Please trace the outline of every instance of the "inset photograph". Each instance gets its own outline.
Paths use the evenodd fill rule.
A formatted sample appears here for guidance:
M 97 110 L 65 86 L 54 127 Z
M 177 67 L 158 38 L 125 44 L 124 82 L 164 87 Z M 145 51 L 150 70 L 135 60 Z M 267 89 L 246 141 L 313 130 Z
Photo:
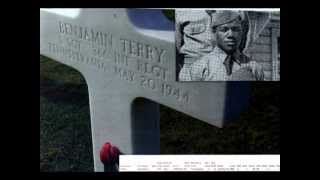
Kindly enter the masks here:
M 177 81 L 280 81 L 280 9 L 271 9 L 268 11 L 258 11 L 254 10 L 250 11 L 236 10 L 205 10 L 175 9 L 175 21 L 176 29 L 175 33 L 176 43 L 176 61 Z

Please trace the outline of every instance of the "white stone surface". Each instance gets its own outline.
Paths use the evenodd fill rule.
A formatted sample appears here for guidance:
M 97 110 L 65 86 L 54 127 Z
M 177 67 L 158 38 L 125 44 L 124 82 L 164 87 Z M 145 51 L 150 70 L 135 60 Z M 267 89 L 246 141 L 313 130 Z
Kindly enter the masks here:
M 154 10 L 147 13 L 143 10 L 109 9 L 80 9 L 76 16 L 69 16 L 54 12 L 40 9 L 40 54 L 44 55 L 79 71 L 86 80 L 89 92 L 90 110 L 93 144 L 95 171 L 103 171 L 103 166 L 99 159 L 99 151 L 104 142 L 110 141 L 115 145 L 125 154 L 159 154 L 160 149 L 159 110 L 159 103 L 218 127 L 222 127 L 226 121 L 236 115 L 246 106 L 249 95 L 249 84 L 245 82 L 177 82 L 175 75 L 175 56 L 174 31 L 174 23 L 164 20 L 160 10 Z M 141 18 L 141 14 L 146 17 L 140 23 L 134 16 Z

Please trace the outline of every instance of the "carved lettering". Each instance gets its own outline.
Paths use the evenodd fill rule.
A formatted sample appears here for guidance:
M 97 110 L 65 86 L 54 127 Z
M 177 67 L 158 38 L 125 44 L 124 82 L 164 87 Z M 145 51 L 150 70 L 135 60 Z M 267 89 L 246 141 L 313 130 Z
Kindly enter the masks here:
M 134 79 L 134 72 L 123 68 L 117 67 L 119 66 L 114 66 L 114 72 L 123 80 L 129 81 L 133 81 Z
M 143 55 L 143 45 L 139 43 L 138 44 L 138 57 L 142 57 Z
M 108 51 L 106 48 L 102 48 L 98 46 L 92 46 L 92 49 L 93 55 L 98 57 L 103 58 L 107 56 L 109 52 Z
M 60 34 L 63 34 L 71 36 L 75 38 L 76 38 L 90 42 L 109 49 L 112 49 L 113 41 L 113 36 L 110 34 L 99 31 L 97 31 L 91 28 L 74 25 L 70 23 L 60 22 L 59 23 L 59 30 Z
M 49 52 L 50 52 L 56 55 L 64 58 L 70 61 L 75 61 L 80 63 L 84 63 L 94 67 L 101 70 L 106 71 L 107 69 L 107 68 L 104 62 L 99 59 L 95 57 L 89 56 L 84 55 L 79 52 L 75 51 L 70 48 L 66 48 L 62 46 L 52 43 L 49 42 L 48 45 Z
M 165 62 L 165 50 L 159 47 L 133 40 L 120 37 L 115 39 L 111 34 L 90 28 L 65 22 L 59 22 L 58 26 L 59 28 L 60 37 L 59 45 L 52 43 L 48 43 L 49 51 L 59 56 L 63 56 L 66 60 L 77 62 L 97 68 L 99 70 L 107 71 L 107 64 L 105 64 L 106 59 L 110 59 L 113 64 L 113 73 L 121 80 L 128 82 L 134 82 L 139 86 L 155 92 L 161 95 L 181 102 L 182 103 L 189 103 L 190 99 L 190 93 L 182 88 L 176 87 L 168 82 L 168 69 L 163 66 Z M 113 46 L 115 44 L 120 46 L 115 48 L 120 51 L 114 51 Z M 139 76 L 135 75 L 139 72 Z
M 156 90 L 156 85 L 155 80 L 149 78 L 143 75 L 139 78 L 141 78 L 140 85 L 145 88 L 148 88 L 152 90 Z
M 120 38 L 120 41 L 121 47 L 120 47 L 124 53 L 133 57 L 146 59 L 154 62 L 161 63 L 163 62 L 163 57 L 165 53 L 165 50 L 142 43 L 136 41 L 124 39 L 125 38 Z
M 66 38 L 67 46 L 72 48 L 78 51 L 80 51 L 80 41 L 75 39 L 70 38 Z
M 167 96 L 173 97 L 178 100 L 184 103 L 188 103 L 189 101 L 189 94 L 188 92 L 184 92 L 181 88 L 173 87 L 173 86 L 169 84 L 164 83 L 162 84 L 161 85 L 161 89 L 162 95 Z
M 128 57 L 125 55 L 115 52 L 114 53 L 114 63 L 117 65 L 128 66 Z
M 167 69 L 159 66 L 157 65 L 152 65 L 151 63 L 145 62 L 138 60 L 137 61 L 137 71 L 142 73 L 146 73 L 152 75 L 158 79 L 164 80 L 165 81 L 166 79 Z
M 148 45 L 146 45 L 146 50 L 147 48 L 146 54 L 146 58 L 152 60 L 153 56 L 151 55 L 153 54 L 152 47 Z
M 155 56 L 158 63 L 161 63 L 163 58 L 163 56 L 165 51 L 162 49 L 154 47 L 154 52 L 156 55 Z

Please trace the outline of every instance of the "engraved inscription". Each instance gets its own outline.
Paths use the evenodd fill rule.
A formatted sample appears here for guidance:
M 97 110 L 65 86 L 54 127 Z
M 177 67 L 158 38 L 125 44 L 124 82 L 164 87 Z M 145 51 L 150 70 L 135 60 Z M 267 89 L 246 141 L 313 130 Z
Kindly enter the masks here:
M 54 43 L 48 42 L 48 46 L 49 52 L 50 52 L 60 57 L 62 57 L 71 61 L 82 63 L 93 66 L 98 69 L 102 70 L 106 72 L 106 67 L 107 67 L 104 62 L 95 57 L 89 56 L 87 56 L 79 52 L 75 51 L 70 48 L 68 48 L 58 45 Z
M 188 92 L 184 92 L 181 88 L 174 87 L 169 84 L 162 84 L 161 89 L 162 93 L 167 96 L 171 96 L 185 103 L 188 103 L 189 101 L 189 94 Z
M 131 81 L 131 82 L 134 81 L 134 72 L 130 70 L 125 69 L 117 66 L 114 66 L 114 71 L 122 80 Z
M 153 90 L 155 90 L 156 86 L 155 81 L 152 79 L 147 78 L 147 77 L 143 75 L 139 78 L 141 78 L 141 82 L 140 85 L 145 88 L 149 88 Z
M 114 62 L 117 66 L 118 65 L 128 66 L 128 57 L 126 55 L 120 54 L 116 52 L 114 52 Z
M 165 50 L 163 49 L 148 45 L 149 44 L 144 44 L 136 41 L 120 38 L 121 46 L 121 48 L 124 53 L 129 55 L 133 57 L 142 58 L 152 61 L 160 63 L 164 62 L 163 61 L 163 57 L 165 53 Z
M 90 28 L 65 22 L 59 22 L 59 44 L 50 42 L 48 44 L 50 52 L 66 59 L 70 61 L 88 65 L 95 67 L 98 71 L 107 72 L 107 67 L 110 67 L 109 72 L 113 73 L 119 80 L 132 83 L 132 84 L 152 91 L 162 96 L 175 99 L 182 103 L 189 103 L 190 93 L 182 88 L 176 87 L 169 82 L 169 69 L 171 68 L 165 67 L 170 63 L 165 63 L 165 57 L 166 51 L 161 48 L 141 42 L 135 40 L 131 40 L 123 37 L 116 37 L 111 34 Z
M 80 51 L 80 41 L 75 39 L 69 38 L 68 37 L 66 38 L 67 46 L 79 51 Z
M 166 77 L 167 71 L 167 69 L 157 65 L 152 65 L 152 64 L 147 62 L 143 62 L 139 60 L 137 60 L 137 71 L 138 71 L 142 73 L 146 73 L 152 75 L 158 79 L 164 80 L 165 82 L 167 75 Z
M 92 45 L 92 52 L 94 56 L 102 58 L 107 57 L 108 53 L 109 53 L 108 49 L 94 45 Z
M 149 76 L 141 75 L 140 78 L 140 85 L 144 88 L 148 88 L 152 90 L 157 91 L 163 96 L 166 96 L 175 98 L 175 99 L 184 103 L 188 103 L 189 101 L 189 92 L 185 91 L 181 88 L 175 87 L 165 82 L 153 79 L 148 77 Z
M 94 29 L 86 27 L 81 27 L 83 26 L 76 25 L 69 23 L 63 22 L 59 22 L 59 30 L 60 34 L 63 34 L 71 36 L 75 38 L 83 40 L 108 48 L 112 48 L 113 40 L 113 36 L 110 34 L 103 32 L 94 30 Z

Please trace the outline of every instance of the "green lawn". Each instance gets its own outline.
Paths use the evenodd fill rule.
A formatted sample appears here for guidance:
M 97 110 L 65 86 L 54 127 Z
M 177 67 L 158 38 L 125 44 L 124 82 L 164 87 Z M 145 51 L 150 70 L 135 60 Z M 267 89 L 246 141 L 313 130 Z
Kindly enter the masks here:
M 253 92 L 250 106 L 248 111 L 242 113 L 238 120 L 221 129 L 217 128 L 165 107 L 161 105 L 161 119 L 160 123 L 161 131 L 161 154 L 189 154 L 193 153 L 202 154 L 243 154 L 280 154 L 280 83 L 259 82 L 253 84 Z M 44 57 L 40 56 L 40 171 L 93 171 L 92 147 L 88 96 L 87 87 L 84 80 L 78 72 L 68 67 L 48 59 Z
M 79 73 L 65 66 L 42 57 L 40 57 L 40 171 L 93 171 L 93 164 L 91 138 L 90 120 L 87 88 L 83 78 L 79 74 Z

